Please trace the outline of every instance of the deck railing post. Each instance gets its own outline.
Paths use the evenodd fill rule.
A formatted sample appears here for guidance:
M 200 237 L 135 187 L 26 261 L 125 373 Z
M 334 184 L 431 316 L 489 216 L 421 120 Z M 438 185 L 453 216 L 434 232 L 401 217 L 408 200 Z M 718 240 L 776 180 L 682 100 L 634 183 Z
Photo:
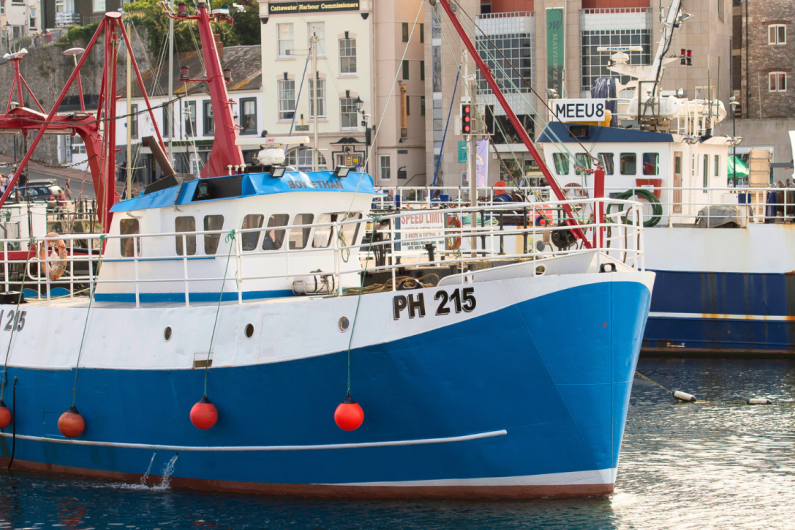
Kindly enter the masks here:
M 89 284 L 89 297 L 93 297 L 94 293 L 94 289 L 93 288 L 94 284 L 93 277 L 93 266 L 92 262 L 93 246 L 93 240 L 90 236 L 87 240 L 88 252 L 88 262 Z
M 390 235 L 391 255 L 390 260 L 392 280 L 392 290 L 395 291 L 396 289 L 396 274 L 395 270 L 396 266 L 395 231 L 395 218 L 390 218 Z
M 69 263 L 70 269 L 70 280 L 69 297 L 72 298 L 74 297 L 74 240 L 73 237 L 70 241 Z
M 49 267 L 52 260 L 50 258 L 47 246 L 48 242 L 46 238 L 42 241 L 44 252 L 44 259 L 45 281 L 46 297 L 47 301 L 50 301 L 50 276 L 48 271 L 47 273 L 47 268 Z M 40 264 L 39 269 L 39 276 L 41 276 L 41 270 L 42 268 Z M 39 296 L 40 299 L 40 293 Z
M 185 301 L 185 306 L 189 308 L 189 282 L 188 278 L 187 241 L 187 237 L 184 232 L 182 235 L 183 275 L 184 277 Z
M 8 246 L 7 241 L 3 240 L 4 264 L 4 278 L 5 292 L 9 292 L 10 290 L 9 274 L 8 251 Z
M 139 279 L 138 256 L 138 238 L 133 236 L 133 258 L 134 264 L 135 286 L 135 300 L 136 308 L 140 308 L 140 286 Z
M 232 241 L 235 247 L 236 257 L 236 287 L 238 298 L 238 304 L 242 306 L 242 291 L 240 285 L 243 281 L 242 260 L 242 237 L 235 237 Z M 223 300 L 223 291 L 220 295 L 220 299 Z M 226 271 L 225 270 L 224 281 L 226 276 Z

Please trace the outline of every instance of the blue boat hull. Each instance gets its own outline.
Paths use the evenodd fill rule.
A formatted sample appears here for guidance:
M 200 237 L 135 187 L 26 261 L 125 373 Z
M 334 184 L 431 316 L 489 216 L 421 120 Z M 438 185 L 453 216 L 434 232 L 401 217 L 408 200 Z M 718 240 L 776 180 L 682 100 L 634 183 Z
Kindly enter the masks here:
M 795 355 L 795 274 L 766 274 L 656 271 L 656 278 L 649 319 L 643 341 L 643 351 L 672 354 L 703 353 L 723 354 L 727 353 L 778 354 Z
M 154 476 L 177 454 L 171 485 L 216 490 L 312 495 L 517 497 L 606 494 L 613 489 L 633 377 L 652 295 L 643 283 L 614 281 L 587 284 L 521 302 L 469 320 L 391 342 L 355 349 L 351 353 L 352 394 L 365 410 L 365 422 L 356 432 L 341 431 L 332 416 L 345 391 L 347 351 L 290 361 L 209 370 L 208 393 L 219 411 L 219 422 L 209 431 L 196 430 L 189 421 L 189 410 L 201 396 L 205 370 L 139 370 L 79 369 L 76 406 L 86 419 L 86 430 L 74 443 L 62 438 L 56 420 L 71 402 L 75 371 L 9 368 L 5 402 L 12 408 L 11 384 L 16 377 L 16 440 L 12 442 L 10 426 L 0 438 L 0 454 L 6 463 L 15 444 L 15 467 L 137 481 L 154 458 Z

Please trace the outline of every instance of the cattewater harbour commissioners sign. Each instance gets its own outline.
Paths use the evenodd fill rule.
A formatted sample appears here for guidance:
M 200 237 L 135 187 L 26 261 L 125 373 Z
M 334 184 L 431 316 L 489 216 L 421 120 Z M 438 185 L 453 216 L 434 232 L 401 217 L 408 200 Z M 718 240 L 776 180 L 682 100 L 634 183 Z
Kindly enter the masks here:
M 359 0 L 340 0 L 338 1 L 328 0 L 326 1 L 311 1 L 289 2 L 269 2 L 268 11 L 270 15 L 305 13 L 347 11 L 357 11 L 361 8 Z

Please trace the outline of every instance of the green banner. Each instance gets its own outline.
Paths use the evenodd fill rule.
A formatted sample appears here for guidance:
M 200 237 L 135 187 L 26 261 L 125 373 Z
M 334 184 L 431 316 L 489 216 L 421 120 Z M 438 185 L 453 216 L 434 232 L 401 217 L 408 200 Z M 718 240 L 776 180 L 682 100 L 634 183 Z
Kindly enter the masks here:
M 547 88 L 555 90 L 559 97 L 563 97 L 563 78 L 565 54 L 564 29 L 564 8 L 547 8 L 546 13 L 547 45 Z
M 466 163 L 468 160 L 468 155 L 467 142 L 464 140 L 458 142 L 458 163 Z

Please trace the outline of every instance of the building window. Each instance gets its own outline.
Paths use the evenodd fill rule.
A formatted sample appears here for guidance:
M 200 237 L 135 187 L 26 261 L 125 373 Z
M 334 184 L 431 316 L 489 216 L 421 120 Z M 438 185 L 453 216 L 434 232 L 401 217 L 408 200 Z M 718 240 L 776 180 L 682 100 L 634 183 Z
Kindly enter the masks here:
M 705 154 L 703 155 L 702 176 L 703 184 L 703 188 L 708 188 L 709 184 L 709 155 Z
M 633 176 L 637 174 L 636 161 L 637 163 L 637 157 L 635 153 L 621 153 L 620 158 L 620 175 L 629 175 Z
M 531 91 L 527 84 L 534 85 L 533 59 L 535 46 L 535 39 L 534 34 L 525 32 L 521 33 L 490 35 L 491 42 L 484 36 L 476 37 L 476 46 L 481 57 L 493 72 L 500 72 L 503 93 L 509 93 L 521 92 L 526 93 Z M 492 94 L 491 90 L 483 76 L 478 76 L 478 83 L 479 93 Z M 500 52 L 511 62 L 515 69 L 508 67 Z M 522 81 L 523 77 L 527 82 Z
M 426 109 L 425 96 L 421 96 L 420 99 L 420 104 L 421 116 L 425 116 L 426 114 Z
M 659 153 L 643 153 L 643 175 L 650 176 L 654 176 L 659 175 Z
M 164 137 L 169 137 L 170 133 L 170 129 L 169 127 L 170 123 L 169 114 L 170 105 L 162 108 L 162 133 Z
M 278 87 L 279 120 L 292 120 L 295 114 L 295 80 L 278 80 Z
M 299 147 L 290 150 L 287 154 L 285 160 L 285 165 L 292 166 L 300 171 L 305 172 L 313 170 L 313 163 L 314 151 L 311 149 L 303 147 Z M 326 160 L 322 153 L 318 153 L 318 169 L 322 170 L 326 168 Z
M 717 0 L 717 9 L 718 17 L 721 22 L 724 22 L 724 6 L 725 0 Z
M 195 236 L 196 227 L 195 218 L 192 216 L 182 216 L 175 219 L 175 232 L 179 233 L 184 232 L 191 232 L 193 234 L 184 236 L 180 235 L 175 236 L 176 248 L 176 253 L 180 256 L 184 255 L 183 242 L 187 248 L 187 255 L 196 255 L 196 234 Z
M 356 39 L 341 39 L 339 42 L 340 66 L 340 74 L 353 74 L 357 73 L 356 46 Z
M 311 51 L 311 37 L 316 34 L 318 38 L 317 47 L 318 53 L 318 57 L 326 57 L 325 36 L 325 26 L 324 22 L 313 22 L 308 24 L 308 28 L 309 48 Z
M 408 42 L 409 40 L 409 24 L 405 22 L 403 23 L 402 24 L 402 42 Z
M 403 60 L 402 63 L 402 70 L 403 80 L 408 80 L 409 78 L 409 61 L 407 60 Z
M 184 111 L 185 109 L 185 134 L 188 136 L 195 136 L 195 128 L 197 116 L 196 115 L 196 101 L 186 101 Z
M 769 75 L 769 92 L 785 92 L 787 89 L 787 74 L 783 72 L 770 72 Z
M 240 134 L 257 134 L 257 111 L 256 98 L 241 98 L 240 103 L 240 111 L 241 113 L 240 124 L 243 129 Z
M 357 107 L 354 98 L 340 98 L 341 126 L 342 129 L 353 129 L 357 128 Z
M 204 135 L 209 136 L 214 135 L 214 128 L 213 109 L 211 101 L 204 101 L 203 104 L 203 127 Z
M 786 44 L 786 25 L 768 25 L 768 41 L 769 45 L 781 45 Z
M 391 157 L 387 155 L 382 155 L 379 162 L 380 176 L 380 180 L 391 180 Z
M 317 83 L 318 89 L 317 98 L 319 113 L 318 118 L 327 118 L 325 101 L 326 97 L 326 93 L 325 80 L 318 78 Z M 310 107 L 310 118 L 314 118 L 314 80 L 310 79 L 309 83 L 310 95 L 309 103 Z
M 93 11 L 96 12 L 105 12 L 106 10 L 106 0 L 93 0 Z
M 581 32 L 581 91 L 590 91 L 597 78 L 602 77 L 618 77 L 618 82 L 625 85 L 632 79 L 628 76 L 617 76 L 607 68 L 611 54 L 598 52 L 597 48 L 601 46 L 642 46 L 643 51 L 627 52 L 630 65 L 651 65 L 651 29 L 628 29 L 626 30 L 598 30 Z
M 420 61 L 420 79 L 424 81 L 425 79 L 425 61 L 423 60 L 424 61 Z
M 131 107 L 130 125 L 131 129 L 131 138 L 138 138 L 138 104 L 132 104 Z
M 278 57 L 289 57 L 294 55 L 294 29 L 293 24 L 277 24 L 277 41 Z
M 425 42 L 424 35 L 424 25 L 422 22 L 420 25 L 420 43 L 424 43 Z

